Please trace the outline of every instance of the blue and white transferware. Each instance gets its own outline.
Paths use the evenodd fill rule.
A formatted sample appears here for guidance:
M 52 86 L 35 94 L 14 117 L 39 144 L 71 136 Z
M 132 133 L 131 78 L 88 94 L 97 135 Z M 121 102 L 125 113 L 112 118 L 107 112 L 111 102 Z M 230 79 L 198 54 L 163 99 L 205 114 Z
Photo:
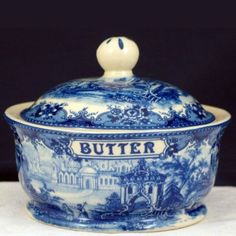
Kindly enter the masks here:
M 59 85 L 45 93 L 35 102 L 23 103 L 9 107 L 5 112 L 6 118 L 12 129 L 15 137 L 17 166 L 20 181 L 30 200 L 27 205 L 28 212 L 36 219 L 43 222 L 72 229 L 109 232 L 132 231 L 160 231 L 184 227 L 200 221 L 206 214 L 206 208 L 202 202 L 203 198 L 208 194 L 214 184 L 217 169 L 219 145 L 222 134 L 230 119 L 230 114 L 222 109 L 201 104 L 187 93 L 168 83 L 146 79 L 133 75 L 132 69 L 138 61 L 139 51 L 137 45 L 132 41 L 124 37 L 113 37 L 104 41 L 97 50 L 97 58 L 105 72 L 103 77 L 78 79 Z

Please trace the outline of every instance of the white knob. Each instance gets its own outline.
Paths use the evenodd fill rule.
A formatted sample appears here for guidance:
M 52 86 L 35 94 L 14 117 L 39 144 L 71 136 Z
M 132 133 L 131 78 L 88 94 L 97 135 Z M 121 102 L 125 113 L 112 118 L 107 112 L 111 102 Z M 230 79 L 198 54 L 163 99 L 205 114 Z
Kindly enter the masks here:
M 137 62 L 139 57 L 139 50 L 137 44 L 133 41 L 125 37 L 113 37 L 108 39 L 107 39 L 101 43 L 97 50 L 97 59 L 100 65 L 104 70 L 104 77 L 111 78 L 128 77 L 133 75 L 132 69 L 133 69 Z

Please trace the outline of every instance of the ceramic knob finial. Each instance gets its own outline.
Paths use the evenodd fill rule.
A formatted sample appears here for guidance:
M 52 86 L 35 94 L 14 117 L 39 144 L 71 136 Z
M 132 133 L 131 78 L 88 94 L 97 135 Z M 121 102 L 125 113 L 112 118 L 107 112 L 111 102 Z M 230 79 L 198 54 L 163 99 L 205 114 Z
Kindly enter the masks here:
M 138 60 L 139 56 L 139 50 L 137 44 L 133 41 L 125 37 L 112 37 L 107 39 L 101 43 L 97 50 L 97 59 L 100 65 L 104 70 L 104 77 L 112 78 L 127 77 L 132 76 L 133 74 L 132 70 L 136 64 Z

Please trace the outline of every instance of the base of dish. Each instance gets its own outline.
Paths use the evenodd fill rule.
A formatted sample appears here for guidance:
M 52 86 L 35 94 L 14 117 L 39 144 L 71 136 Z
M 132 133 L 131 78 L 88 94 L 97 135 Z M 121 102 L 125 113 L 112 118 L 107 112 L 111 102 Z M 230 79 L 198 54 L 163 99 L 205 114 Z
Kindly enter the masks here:
M 62 213 L 56 206 L 54 210 L 53 207 L 49 207 L 45 204 L 41 203 L 29 202 L 27 206 L 28 211 L 33 218 L 39 221 L 50 225 L 57 226 L 73 230 L 86 231 L 92 231 L 110 233 L 118 233 L 123 231 L 140 232 L 152 232 L 172 230 L 189 226 L 199 222 L 204 218 L 207 212 L 206 206 L 202 204 L 196 206 L 190 209 L 182 209 L 175 212 L 171 211 L 167 212 L 157 212 L 156 215 L 151 217 L 142 215 L 137 215 L 131 218 L 124 218 L 121 220 L 97 220 L 77 217 L 76 219 L 65 213 Z

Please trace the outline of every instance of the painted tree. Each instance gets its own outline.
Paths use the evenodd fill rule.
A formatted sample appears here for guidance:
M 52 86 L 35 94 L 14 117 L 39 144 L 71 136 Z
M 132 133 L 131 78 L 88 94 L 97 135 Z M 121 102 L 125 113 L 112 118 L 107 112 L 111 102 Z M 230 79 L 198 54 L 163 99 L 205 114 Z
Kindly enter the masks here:
M 106 198 L 106 201 L 105 206 L 104 206 L 106 211 L 116 211 L 122 208 L 121 201 L 119 195 L 115 192 L 113 192 L 110 196 Z
M 96 208 L 97 209 L 91 210 L 91 214 L 94 219 L 115 219 L 121 217 L 122 213 L 123 206 L 121 205 L 121 201 L 119 195 L 115 192 L 114 191 L 111 195 L 106 198 L 106 200 L 105 204 L 98 204 Z
M 183 200 L 184 199 L 180 192 L 180 190 L 176 183 L 172 182 L 171 182 L 166 189 L 164 194 L 163 199 L 161 206 L 161 208 L 165 209 L 166 210 L 170 209 L 177 208 L 181 207 Z
M 203 197 L 209 192 L 211 187 L 213 184 L 213 180 L 211 177 L 211 171 L 209 165 L 209 164 L 206 160 L 202 160 L 195 164 L 195 171 L 190 177 L 186 185 L 186 194 L 185 192 L 186 198 L 186 202 L 190 204 L 195 201 Z

